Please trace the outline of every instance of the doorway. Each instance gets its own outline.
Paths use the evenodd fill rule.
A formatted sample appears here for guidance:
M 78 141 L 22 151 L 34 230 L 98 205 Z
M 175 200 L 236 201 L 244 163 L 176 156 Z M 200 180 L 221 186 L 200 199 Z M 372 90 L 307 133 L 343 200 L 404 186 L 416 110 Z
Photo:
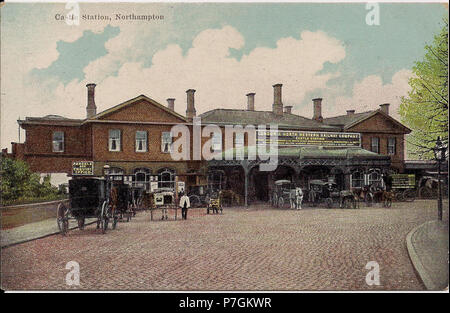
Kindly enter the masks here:
M 254 180 L 255 192 L 256 198 L 257 200 L 266 202 L 269 201 L 269 195 L 268 176 L 269 172 L 263 172 L 255 171 L 253 178 Z

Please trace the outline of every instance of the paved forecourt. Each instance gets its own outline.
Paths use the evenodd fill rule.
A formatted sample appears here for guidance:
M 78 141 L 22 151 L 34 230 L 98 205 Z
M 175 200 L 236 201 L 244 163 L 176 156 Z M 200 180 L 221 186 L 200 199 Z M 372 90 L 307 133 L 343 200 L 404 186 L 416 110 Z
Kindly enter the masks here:
M 66 237 L 55 235 L 2 249 L 1 265 L 2 289 L 40 289 L 165 290 L 423 290 L 424 286 L 418 279 L 408 256 L 405 239 L 409 231 L 416 226 L 437 216 L 435 201 L 418 200 L 412 203 L 394 203 L 391 209 L 375 207 L 356 210 L 307 208 L 299 211 L 274 209 L 262 207 L 224 209 L 224 215 L 206 215 L 205 210 L 193 209 L 189 211 L 188 220 L 150 221 L 150 213 L 142 212 L 129 223 L 119 223 L 117 230 L 109 230 L 104 236 L 92 224 L 82 231 L 77 229 L 70 231 Z M 66 286 L 66 263 L 74 260 L 80 264 L 80 286 Z M 371 261 L 377 261 L 380 267 L 380 286 L 366 284 L 366 275 L 370 271 L 364 267 Z M 448 220 L 447 209 L 443 217 Z

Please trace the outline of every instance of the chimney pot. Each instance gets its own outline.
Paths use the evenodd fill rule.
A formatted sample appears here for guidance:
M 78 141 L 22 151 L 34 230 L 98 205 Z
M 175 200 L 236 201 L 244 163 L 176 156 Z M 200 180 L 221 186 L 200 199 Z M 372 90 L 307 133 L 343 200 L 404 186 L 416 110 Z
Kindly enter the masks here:
M 347 110 L 347 115 L 351 115 L 355 114 L 355 110 L 353 109 L 351 110 Z
M 322 112 L 322 98 L 316 98 L 314 99 L 313 100 L 313 120 L 315 120 L 319 122 L 321 122 L 323 121 Z
M 247 110 L 250 111 L 254 111 L 255 107 L 254 106 L 255 97 L 255 93 L 249 93 L 245 96 L 247 96 L 248 103 L 247 104 Z
M 390 104 L 388 103 L 384 103 L 386 104 L 381 104 L 380 107 L 381 111 L 388 115 L 389 115 L 389 108 Z
M 274 90 L 274 94 L 273 113 L 275 113 L 277 115 L 283 115 L 283 111 L 282 94 L 282 84 L 276 84 L 274 85 L 273 86 Z
M 284 113 L 291 114 L 292 110 L 292 106 L 284 106 Z
M 174 103 L 175 99 L 173 98 L 169 98 L 167 99 L 168 107 L 169 109 L 173 111 L 174 111 Z
M 186 92 L 187 94 L 187 105 L 186 116 L 189 121 L 192 121 L 194 116 L 196 116 L 196 113 L 194 101 L 194 94 L 196 90 L 192 89 L 188 89 Z
M 95 90 L 96 84 L 92 83 L 86 85 L 88 91 L 87 94 L 87 101 L 86 114 L 87 118 L 91 118 L 91 117 L 96 115 L 96 110 L 97 108 L 95 104 Z

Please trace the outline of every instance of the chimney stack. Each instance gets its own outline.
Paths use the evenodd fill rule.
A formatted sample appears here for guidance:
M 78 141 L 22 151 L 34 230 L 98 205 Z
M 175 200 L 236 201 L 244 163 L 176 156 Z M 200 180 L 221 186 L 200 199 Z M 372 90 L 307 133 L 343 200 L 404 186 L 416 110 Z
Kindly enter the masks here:
M 321 122 L 323 121 L 322 112 L 322 98 L 316 98 L 314 99 L 313 100 L 313 120 L 315 120 L 319 122 Z
M 388 103 L 384 103 L 386 104 L 382 104 L 380 105 L 381 111 L 388 115 L 389 115 L 389 108 L 390 104 Z
M 173 111 L 174 111 L 174 103 L 175 99 L 173 98 L 169 98 L 167 99 L 168 107 L 169 109 Z
M 194 89 L 190 89 L 186 91 L 187 95 L 187 105 L 186 116 L 189 121 L 192 121 L 194 116 L 196 116 L 196 112 L 194 102 L 194 95 L 195 91 Z
M 353 109 L 351 110 L 347 110 L 347 115 L 351 115 L 355 114 L 355 110 Z
M 275 113 L 277 115 L 283 115 L 282 93 L 282 84 L 276 84 L 274 85 L 273 86 L 274 90 L 274 94 L 273 113 Z
M 87 94 L 87 102 L 86 113 L 87 118 L 91 118 L 91 117 L 96 115 L 96 110 L 97 108 L 95 104 L 95 90 L 96 84 L 92 83 L 86 85 L 88 91 Z
M 255 93 L 249 93 L 246 95 L 247 97 L 248 102 L 247 106 L 247 110 L 250 111 L 254 111 L 255 107 L 254 106 L 255 97 Z
M 291 114 L 292 106 L 284 106 L 284 113 L 289 114 Z

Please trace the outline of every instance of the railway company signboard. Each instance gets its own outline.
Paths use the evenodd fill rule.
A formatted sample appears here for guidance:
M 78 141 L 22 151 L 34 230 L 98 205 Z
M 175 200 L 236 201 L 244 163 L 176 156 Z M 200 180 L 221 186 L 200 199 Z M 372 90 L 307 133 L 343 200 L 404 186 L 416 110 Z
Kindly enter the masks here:
M 360 133 L 323 132 L 305 131 L 298 131 L 278 130 L 274 131 L 266 130 L 257 130 L 257 145 L 276 144 L 279 146 L 323 146 L 346 147 L 361 147 L 361 137 Z M 271 142 L 271 134 L 273 138 L 277 138 L 275 142 Z

